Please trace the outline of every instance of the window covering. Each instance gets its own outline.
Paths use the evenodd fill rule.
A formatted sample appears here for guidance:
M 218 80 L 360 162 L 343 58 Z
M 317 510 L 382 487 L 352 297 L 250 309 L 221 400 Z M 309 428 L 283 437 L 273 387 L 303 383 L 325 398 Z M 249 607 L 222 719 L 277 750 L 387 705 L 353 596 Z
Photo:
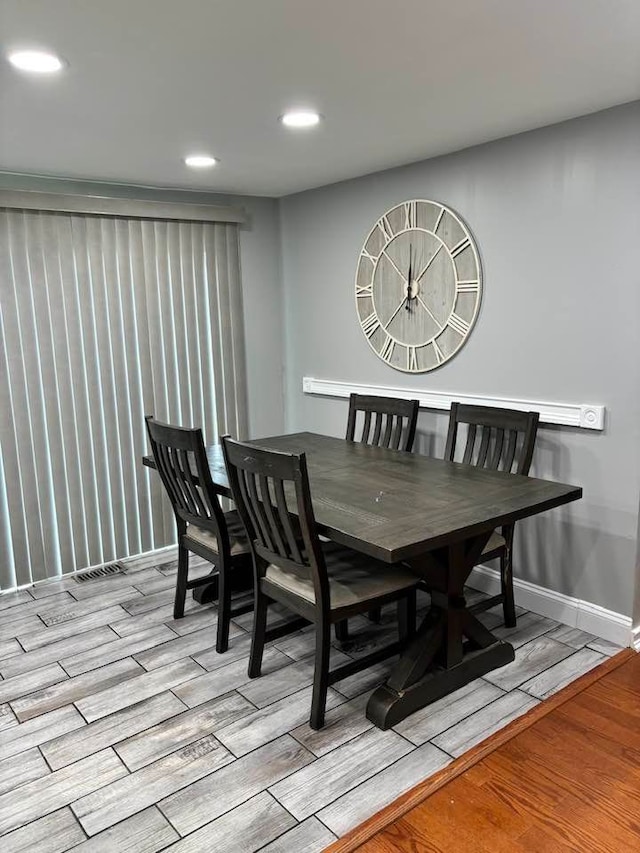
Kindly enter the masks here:
M 177 424 L 202 426 L 209 444 L 224 432 L 246 437 L 246 375 L 237 223 L 178 221 L 48 212 L 9 208 L 0 210 L 0 589 L 6 589 L 174 543 L 176 527 L 156 474 L 140 465 L 147 448 L 144 414 Z

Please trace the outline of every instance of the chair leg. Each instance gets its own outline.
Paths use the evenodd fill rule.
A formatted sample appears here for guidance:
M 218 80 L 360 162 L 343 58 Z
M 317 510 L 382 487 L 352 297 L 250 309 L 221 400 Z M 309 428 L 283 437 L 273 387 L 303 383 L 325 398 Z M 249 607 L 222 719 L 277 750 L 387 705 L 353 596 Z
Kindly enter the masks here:
M 316 623 L 316 647 L 312 703 L 310 721 L 310 727 L 316 731 L 324 726 L 326 698 L 329 684 L 329 669 L 331 634 L 331 624 L 327 621 L 322 619 Z
M 185 602 L 187 590 L 187 586 L 189 562 L 189 550 L 179 543 L 178 556 L 178 565 L 176 587 L 174 603 L 173 619 L 181 619 L 184 615 Z
M 506 627 L 511 628 L 516 626 L 516 619 L 511 555 L 511 549 L 507 548 L 500 558 L 501 581 L 502 593 L 504 597 L 503 606 L 504 621 Z
M 227 572 L 219 568 L 218 575 L 218 616 L 216 650 L 219 654 L 227 651 L 230 625 L 231 612 L 231 585 L 227 576 Z
M 248 672 L 249 678 L 255 678 L 260 676 L 266 634 L 267 620 L 268 598 L 257 588 L 255 593 L 254 616 L 252 638 L 249 662 Z
M 381 620 L 381 606 L 375 606 L 370 608 L 368 612 L 368 619 L 376 624 L 379 624 Z
M 398 600 L 397 609 L 398 607 L 398 625 L 399 641 L 406 642 L 414 637 L 416 629 L 416 589 L 414 588 L 409 593 Z
M 343 621 L 335 623 L 335 634 L 336 640 L 341 642 L 345 642 L 349 639 L 348 620 L 343 620 Z

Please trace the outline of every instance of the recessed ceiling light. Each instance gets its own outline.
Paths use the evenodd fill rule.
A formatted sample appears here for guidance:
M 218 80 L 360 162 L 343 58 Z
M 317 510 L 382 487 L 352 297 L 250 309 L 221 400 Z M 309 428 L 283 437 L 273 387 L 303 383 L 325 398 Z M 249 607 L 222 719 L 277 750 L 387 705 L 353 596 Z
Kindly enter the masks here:
M 321 118 L 320 114 L 314 111 L 304 110 L 294 110 L 286 113 L 280 117 L 280 120 L 285 126 L 293 128 L 307 128 L 315 126 L 319 123 Z
M 184 158 L 184 161 L 186 165 L 192 168 L 211 168 L 219 162 L 216 158 L 208 155 L 190 155 Z
M 19 50 L 8 53 L 8 60 L 14 67 L 20 70 L 34 73 L 45 74 L 54 73 L 62 69 L 64 64 L 62 60 L 54 54 L 43 51 L 31 50 Z

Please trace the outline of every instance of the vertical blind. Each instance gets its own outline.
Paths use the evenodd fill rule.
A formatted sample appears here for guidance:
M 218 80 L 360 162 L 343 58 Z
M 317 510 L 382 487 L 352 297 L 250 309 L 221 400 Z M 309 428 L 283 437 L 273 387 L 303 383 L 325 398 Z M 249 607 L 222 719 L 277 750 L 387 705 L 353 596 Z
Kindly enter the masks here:
M 144 414 L 177 424 L 202 426 L 209 444 L 224 432 L 246 435 L 246 389 L 238 231 L 236 223 L 159 221 L 0 208 L 0 590 L 171 544 L 175 539 L 175 524 L 156 475 L 140 465 L 147 448 Z

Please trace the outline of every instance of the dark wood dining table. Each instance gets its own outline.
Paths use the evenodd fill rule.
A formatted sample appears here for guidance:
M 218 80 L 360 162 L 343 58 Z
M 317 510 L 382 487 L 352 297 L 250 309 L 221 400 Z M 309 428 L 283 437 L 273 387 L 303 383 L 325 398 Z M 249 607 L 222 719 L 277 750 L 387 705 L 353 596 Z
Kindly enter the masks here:
M 383 730 L 393 726 L 408 715 L 490 671 L 514 660 L 513 645 L 494 636 L 466 606 L 464 586 L 494 529 L 581 498 L 581 487 L 485 469 L 405 452 L 394 451 L 307 432 L 253 440 L 254 445 L 294 453 L 306 453 L 315 515 L 320 534 L 385 562 L 406 562 L 427 583 L 432 603 L 415 636 L 393 666 L 387 680 L 372 693 L 367 706 L 367 717 Z M 206 448 L 213 481 L 221 496 L 231 496 L 221 448 L 217 445 Z M 155 468 L 152 457 L 145 457 L 143 463 Z

